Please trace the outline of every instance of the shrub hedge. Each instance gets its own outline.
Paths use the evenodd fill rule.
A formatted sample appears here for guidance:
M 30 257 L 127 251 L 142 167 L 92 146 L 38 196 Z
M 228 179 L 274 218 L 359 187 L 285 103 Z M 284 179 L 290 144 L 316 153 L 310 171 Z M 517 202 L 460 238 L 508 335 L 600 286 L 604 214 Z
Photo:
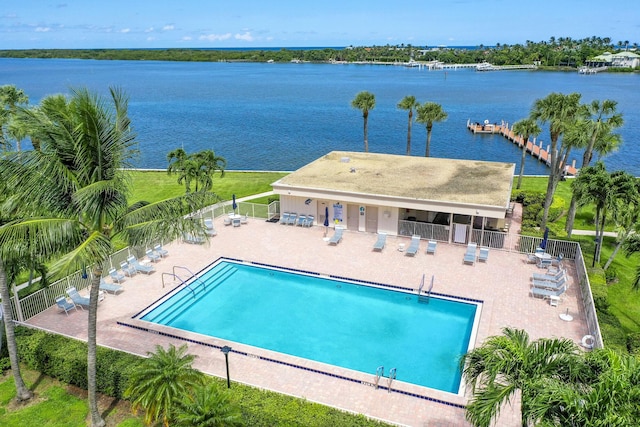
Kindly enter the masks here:
M 235 383 L 229 392 L 242 411 L 245 424 L 249 426 L 264 427 L 277 425 L 302 426 L 380 427 L 389 425 L 360 415 L 355 415 L 333 408 L 301 399 Z M 20 359 L 29 368 L 60 380 L 86 389 L 87 385 L 86 343 L 58 335 L 51 334 L 38 330 L 18 326 L 16 333 Z M 99 347 L 97 353 L 97 392 L 121 399 L 133 371 L 138 368 L 144 358 L 115 350 Z M 226 387 L 226 381 L 213 377 L 208 377 L 209 381 L 217 383 L 222 387 Z

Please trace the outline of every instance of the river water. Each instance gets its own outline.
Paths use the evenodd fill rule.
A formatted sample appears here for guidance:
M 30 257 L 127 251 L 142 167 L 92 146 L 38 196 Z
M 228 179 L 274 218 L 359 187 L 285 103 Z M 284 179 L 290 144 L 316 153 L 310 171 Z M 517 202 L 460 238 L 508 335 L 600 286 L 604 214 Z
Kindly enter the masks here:
M 376 106 L 369 114 L 369 148 L 370 152 L 406 154 L 407 112 L 397 109 L 396 105 L 405 95 L 413 95 L 421 102 L 438 102 L 448 114 L 447 121 L 434 124 L 431 147 L 431 157 L 504 161 L 519 164 L 521 150 L 498 135 L 473 135 L 466 128 L 467 121 L 514 122 L 528 116 L 534 101 L 552 92 L 581 93 L 583 101 L 615 99 L 626 123 L 620 131 L 624 142 L 620 150 L 604 158 L 608 170 L 624 169 L 640 177 L 640 89 L 640 74 L 618 74 L 580 75 L 575 72 L 508 71 L 482 72 L 467 70 L 430 71 L 399 66 L 318 64 L 216 63 L 34 59 L 0 59 L 0 84 L 13 84 L 26 91 L 32 105 L 48 94 L 68 92 L 69 88 L 83 86 L 106 95 L 109 86 L 121 86 L 130 97 L 129 111 L 139 144 L 140 154 L 135 163 L 142 168 L 167 168 L 166 153 L 181 146 L 190 152 L 209 148 L 226 159 L 229 170 L 294 170 L 332 150 L 363 151 L 363 121 L 361 113 L 349 105 L 359 91 L 367 90 L 376 96 Z M 412 135 L 412 155 L 424 156 L 426 140 L 425 127 L 415 123 Z M 525 174 L 547 174 L 547 167 L 529 158 L 525 164 Z M 547 145 L 549 132 L 546 128 L 539 138 Z M 570 156 L 581 164 L 580 152 Z

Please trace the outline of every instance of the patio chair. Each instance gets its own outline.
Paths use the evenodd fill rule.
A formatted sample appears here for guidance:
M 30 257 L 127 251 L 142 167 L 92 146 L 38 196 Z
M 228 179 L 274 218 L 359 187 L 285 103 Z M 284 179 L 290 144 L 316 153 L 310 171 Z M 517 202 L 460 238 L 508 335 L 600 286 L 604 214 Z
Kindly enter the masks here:
M 217 235 L 217 230 L 216 232 L 215 227 L 212 219 L 208 218 L 207 217 L 204 221 L 205 233 L 210 236 L 214 236 Z
M 111 278 L 114 283 L 120 283 L 125 280 L 125 276 L 122 274 L 118 273 L 116 269 L 113 268 L 109 270 L 109 274 Z
M 307 215 L 304 225 L 306 227 L 312 227 L 315 219 L 316 218 L 312 215 Z
M 532 264 L 537 264 L 538 260 L 534 253 L 528 253 L 527 256 L 527 263 Z
M 154 251 L 162 257 L 164 257 L 168 256 L 168 251 L 162 248 L 162 245 L 159 244 L 154 246 Z
M 409 246 L 406 250 L 405 255 L 408 256 L 415 256 L 419 249 L 419 247 L 421 236 L 419 235 L 413 235 Z
M 473 265 L 475 263 L 476 257 L 476 252 L 477 244 L 475 243 L 469 243 L 467 247 L 466 252 L 464 256 L 463 261 L 465 264 L 469 264 Z
M 232 223 L 233 227 L 240 227 L 241 225 L 241 220 L 240 216 L 234 216 L 232 219 Z
M 478 261 L 485 262 L 487 262 L 489 254 L 489 248 L 487 247 L 480 247 L 478 258 Z
M 116 284 L 111 283 L 107 283 L 104 279 L 105 278 L 101 278 L 99 288 L 101 290 L 109 293 L 116 294 L 123 291 L 125 289 L 121 286 Z
M 159 262 L 160 258 L 161 259 L 160 255 L 159 255 L 155 253 L 150 249 L 147 249 L 146 251 L 146 255 L 150 262 Z
M 248 214 L 243 215 L 245 216 L 241 216 L 240 221 L 241 224 L 248 224 Z
M 539 268 L 548 268 L 552 266 L 552 260 L 551 258 L 545 259 L 547 258 L 539 258 L 537 262 L 538 269 Z
M 292 213 L 294 212 L 290 213 L 287 221 L 287 225 L 295 225 L 296 223 L 297 217 L 297 213 Z
M 566 290 L 566 286 L 563 286 L 556 290 L 548 289 L 533 287 L 530 291 L 533 297 L 549 298 L 554 297 L 560 297 Z
M 143 264 L 138 261 L 134 256 L 131 256 L 127 258 L 127 262 L 138 272 L 149 274 L 154 271 L 155 271 L 155 269 L 152 265 L 148 264 Z
M 386 241 L 387 233 L 381 232 L 382 233 L 378 233 L 377 240 L 374 244 L 373 249 L 375 251 L 382 251 L 385 245 Z
M 136 269 L 127 262 L 120 262 L 121 270 L 126 276 L 131 277 L 136 274 Z
M 538 280 L 534 280 L 533 283 L 533 287 L 538 288 L 546 289 L 557 290 L 563 287 L 566 287 L 566 279 L 567 278 L 563 277 L 561 279 L 556 282 L 552 281 Z
M 429 240 L 427 245 L 426 252 L 427 254 L 431 254 L 435 255 L 437 246 L 437 241 L 433 240 Z
M 306 216 L 304 215 L 299 215 L 297 219 L 297 223 L 296 225 L 300 226 L 304 226 L 304 225 L 306 221 Z
M 339 227 L 336 227 L 333 236 L 328 240 L 329 245 L 337 245 L 342 240 L 343 228 Z
M 80 295 L 77 291 L 75 287 L 71 287 L 66 290 L 67 295 L 68 295 L 71 299 L 75 305 L 78 305 L 82 307 L 88 307 L 90 303 L 90 299 L 88 297 L 84 297 Z
M 281 217 L 279 222 L 281 223 L 279 224 L 287 224 L 289 219 L 290 213 L 288 212 L 284 212 Z
M 557 267 L 562 267 L 562 262 L 564 258 L 564 257 L 563 253 L 560 253 L 556 258 L 551 260 L 551 265 Z
M 55 300 L 58 307 L 65 312 L 65 313 L 68 317 L 68 312 L 72 310 L 73 309 L 77 311 L 77 307 L 74 303 L 69 301 L 63 296 L 60 296 Z

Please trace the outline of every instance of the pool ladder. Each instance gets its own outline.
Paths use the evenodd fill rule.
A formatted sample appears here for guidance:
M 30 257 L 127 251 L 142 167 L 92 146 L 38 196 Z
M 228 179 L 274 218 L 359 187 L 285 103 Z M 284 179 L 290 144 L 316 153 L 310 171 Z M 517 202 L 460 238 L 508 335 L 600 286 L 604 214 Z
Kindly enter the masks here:
M 198 282 L 203 285 L 203 289 L 206 289 L 206 283 L 198 276 L 186 267 L 180 266 L 173 266 L 173 273 L 165 273 L 167 272 L 162 273 L 162 279 L 163 289 L 165 286 L 165 282 L 164 280 L 165 276 L 171 276 L 174 280 L 178 279 L 181 284 L 185 286 L 186 289 L 190 290 L 194 298 L 196 297 L 195 290 L 191 285 L 194 283 L 186 283 L 191 279 L 195 279 L 194 282 Z M 182 269 L 187 271 L 191 276 L 184 281 L 180 276 L 176 274 L 176 269 Z
M 392 382 L 396 379 L 396 368 L 391 368 L 389 372 L 389 375 L 387 379 L 387 388 L 389 394 L 391 391 Z M 379 366 L 376 371 L 375 388 L 378 389 L 379 387 L 379 382 L 381 377 L 384 377 L 384 366 Z

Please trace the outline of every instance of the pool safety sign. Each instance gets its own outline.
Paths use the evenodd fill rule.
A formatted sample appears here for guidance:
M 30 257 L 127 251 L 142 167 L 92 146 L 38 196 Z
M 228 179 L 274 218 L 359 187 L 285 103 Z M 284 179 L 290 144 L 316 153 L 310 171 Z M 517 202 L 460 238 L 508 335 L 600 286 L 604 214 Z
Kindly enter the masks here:
M 343 221 L 343 207 L 340 203 L 337 203 L 333 204 L 333 219 L 335 223 L 338 223 Z

